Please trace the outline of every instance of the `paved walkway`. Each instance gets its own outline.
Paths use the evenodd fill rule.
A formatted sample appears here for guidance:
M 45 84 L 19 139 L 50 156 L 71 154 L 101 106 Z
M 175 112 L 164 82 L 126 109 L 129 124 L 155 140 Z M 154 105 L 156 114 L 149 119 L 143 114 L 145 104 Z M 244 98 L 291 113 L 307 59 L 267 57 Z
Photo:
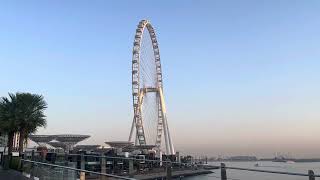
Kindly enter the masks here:
M 14 170 L 3 170 L 1 166 L 0 167 L 0 180 L 30 180 L 30 179 L 24 176 L 19 172 Z
M 182 176 L 182 177 L 193 176 L 204 174 L 208 174 L 213 173 L 213 172 L 209 170 L 199 169 L 197 170 L 185 170 L 173 171 L 172 173 L 172 177 L 174 178 L 178 178 Z M 160 172 L 158 173 L 152 173 L 140 175 L 135 175 L 134 177 L 135 179 L 146 180 L 158 179 L 165 178 L 166 176 L 166 172 Z

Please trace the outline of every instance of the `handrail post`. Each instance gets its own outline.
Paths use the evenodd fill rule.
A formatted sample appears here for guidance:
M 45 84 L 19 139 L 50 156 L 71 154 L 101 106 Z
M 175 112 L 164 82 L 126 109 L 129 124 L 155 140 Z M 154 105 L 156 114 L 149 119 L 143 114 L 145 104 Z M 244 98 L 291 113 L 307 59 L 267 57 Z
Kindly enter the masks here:
M 81 164 L 81 169 L 84 170 L 85 170 L 85 162 L 84 153 L 81 153 L 81 162 L 80 166 Z M 80 180 L 85 180 L 85 173 L 86 172 L 82 171 L 80 173 Z
M 32 150 L 31 155 L 31 160 L 34 161 L 35 159 L 34 154 L 35 156 L 35 152 L 36 151 Z
M 19 170 L 20 168 L 21 172 L 23 172 L 24 162 L 25 157 L 25 153 L 24 152 L 21 156 Z
M 227 177 L 225 165 L 224 163 L 221 163 L 221 180 L 227 180 Z
M 104 157 L 103 153 L 101 156 L 101 173 L 106 174 L 106 157 Z M 102 175 L 101 178 L 101 180 L 106 180 L 106 176 L 104 175 Z
M 134 170 L 133 159 L 129 159 L 129 177 L 131 177 L 131 179 L 134 175 Z
M 68 154 L 66 151 L 64 154 L 64 159 L 65 163 L 64 161 L 65 166 L 69 166 L 69 159 Z M 63 180 L 67 179 L 69 173 L 68 170 L 64 170 L 62 171 L 63 173 Z
M 34 162 L 31 162 L 30 177 L 32 180 L 34 177 L 34 166 L 35 168 Z M 31 161 L 34 161 L 35 160 L 35 156 L 34 158 L 35 154 L 35 152 L 36 151 L 32 150 L 31 155 Z
M 65 152 L 64 157 L 66 165 L 68 165 L 69 160 L 69 156 L 68 153 Z
M 315 180 L 314 171 L 312 170 L 308 170 L 309 180 Z
M 171 180 L 172 178 L 172 166 L 171 162 L 167 162 L 166 170 L 167 176 L 166 175 L 166 180 Z

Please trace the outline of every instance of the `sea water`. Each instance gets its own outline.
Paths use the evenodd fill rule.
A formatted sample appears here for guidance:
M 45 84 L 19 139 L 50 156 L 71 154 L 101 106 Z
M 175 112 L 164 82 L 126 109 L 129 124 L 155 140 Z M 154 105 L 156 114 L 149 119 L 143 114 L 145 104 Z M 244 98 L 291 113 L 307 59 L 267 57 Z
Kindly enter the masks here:
M 250 162 L 223 162 L 228 166 L 246 168 L 255 169 L 268 170 L 288 172 L 303 173 L 307 174 L 309 170 L 313 170 L 315 174 L 320 174 L 320 162 L 296 163 L 275 162 L 267 161 L 252 161 Z M 290 175 L 274 174 L 259 172 L 254 172 L 238 170 L 233 170 L 227 169 L 227 178 L 231 180 L 308 180 L 308 177 L 296 176 Z M 212 171 L 215 173 L 210 174 L 191 177 L 183 178 L 189 180 L 197 180 L 195 179 L 204 180 L 220 180 L 220 169 Z M 220 165 L 221 162 L 211 162 L 208 164 L 215 165 Z M 259 164 L 256 168 L 255 164 Z M 316 178 L 316 180 L 320 180 L 320 178 Z

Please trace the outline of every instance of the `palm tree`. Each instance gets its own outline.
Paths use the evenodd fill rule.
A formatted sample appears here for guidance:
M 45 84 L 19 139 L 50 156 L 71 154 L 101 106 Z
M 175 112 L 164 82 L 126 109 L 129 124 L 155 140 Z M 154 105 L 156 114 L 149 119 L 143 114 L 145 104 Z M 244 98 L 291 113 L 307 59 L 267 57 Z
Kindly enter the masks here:
M 17 104 L 17 100 L 15 95 L 9 93 L 9 95 L 10 99 L 6 97 L 2 97 L 0 100 L 0 129 L 2 132 L 7 134 L 8 138 L 7 147 L 8 145 L 8 153 L 11 154 L 13 147 L 13 140 L 14 134 L 18 131 L 18 127 L 17 122 L 15 116 Z
M 44 115 L 44 111 L 47 107 L 47 104 L 43 97 L 43 96 L 35 94 L 27 93 L 19 93 L 13 94 L 9 93 L 10 99 L 3 97 L 0 103 L 0 126 L 2 130 L 8 134 L 9 142 L 8 140 L 9 153 L 13 152 L 12 151 L 12 141 L 14 132 L 19 132 L 19 153 L 22 153 L 23 149 L 23 144 L 27 139 L 29 134 L 35 133 L 39 127 L 46 127 L 46 116 Z M 12 137 L 10 137 L 12 132 L 13 132 Z
M 33 94 L 29 93 L 16 93 L 17 105 L 17 110 L 16 115 L 18 127 L 19 136 L 19 153 L 22 153 L 23 149 L 23 143 L 27 141 L 28 135 L 36 132 L 39 127 L 45 127 L 47 123 L 46 122 L 46 116 L 44 115 L 44 111 L 47 107 L 47 104 L 42 95 Z

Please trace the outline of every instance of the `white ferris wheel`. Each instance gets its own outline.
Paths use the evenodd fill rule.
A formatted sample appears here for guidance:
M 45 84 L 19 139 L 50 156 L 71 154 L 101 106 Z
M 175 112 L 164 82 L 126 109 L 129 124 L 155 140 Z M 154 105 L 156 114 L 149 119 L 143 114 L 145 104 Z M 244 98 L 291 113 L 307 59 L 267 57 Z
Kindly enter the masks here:
M 134 114 L 129 140 L 132 141 L 135 136 L 135 145 L 155 145 L 156 148 L 160 150 L 162 140 L 164 138 L 166 154 L 171 155 L 175 154 L 173 143 L 171 138 L 166 115 L 166 108 L 164 99 L 162 73 L 161 68 L 159 47 L 154 29 L 148 20 L 141 20 L 137 27 L 133 46 L 132 69 L 132 90 Z

